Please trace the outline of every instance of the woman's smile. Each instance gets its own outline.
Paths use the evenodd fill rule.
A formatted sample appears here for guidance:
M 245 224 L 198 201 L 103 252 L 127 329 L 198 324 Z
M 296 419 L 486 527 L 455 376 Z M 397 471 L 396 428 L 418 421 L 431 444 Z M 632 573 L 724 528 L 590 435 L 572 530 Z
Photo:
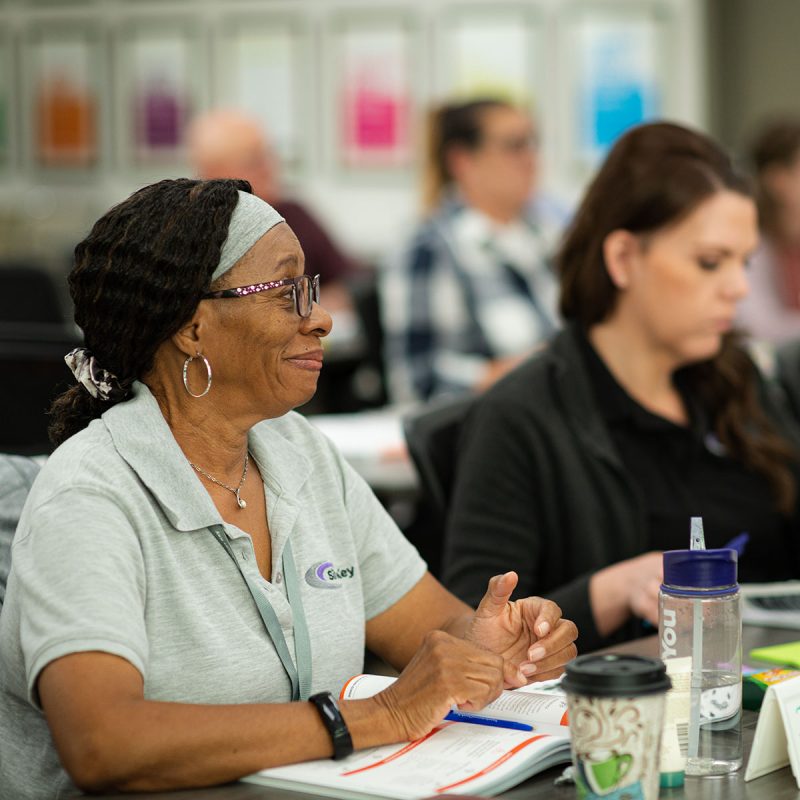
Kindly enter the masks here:
M 321 348 L 309 352 L 288 357 L 287 359 L 292 365 L 301 369 L 318 372 L 322 369 L 323 361 L 323 351 Z

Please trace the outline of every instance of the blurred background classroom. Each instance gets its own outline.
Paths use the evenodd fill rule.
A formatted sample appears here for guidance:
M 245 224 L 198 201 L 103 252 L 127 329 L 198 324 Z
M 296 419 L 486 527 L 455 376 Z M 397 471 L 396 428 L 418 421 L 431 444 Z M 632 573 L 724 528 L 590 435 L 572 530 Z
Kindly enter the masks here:
M 80 337 L 72 322 L 66 279 L 74 246 L 107 208 L 143 184 L 165 177 L 213 173 L 213 164 L 192 151 L 193 120 L 221 108 L 250 121 L 263 138 L 250 143 L 272 183 L 261 193 L 309 229 L 325 265 L 339 264 L 328 285 L 334 284 L 334 326 L 318 395 L 307 409 L 336 440 L 349 445 L 352 460 L 380 462 L 370 477 L 375 489 L 413 488 L 397 413 L 380 411 L 389 401 L 379 279 L 422 217 L 421 187 L 426 118 L 436 104 L 487 97 L 506 99 L 530 118 L 536 191 L 568 212 L 615 137 L 635 123 L 660 118 L 680 121 L 710 132 L 747 163 L 756 133 L 771 120 L 800 118 L 796 76 L 800 71 L 800 3 L 789 0 L 246 0 L 0 0 L 0 452 L 47 453 L 45 407 L 70 376 L 61 358 Z M 800 138 L 790 124 L 763 148 L 760 167 L 784 198 L 800 193 L 800 167 L 791 183 Z M 800 309 L 800 278 L 786 273 L 794 262 L 800 276 L 800 235 L 784 224 L 786 258 L 779 259 L 788 307 Z M 363 415 L 354 429 L 351 414 Z

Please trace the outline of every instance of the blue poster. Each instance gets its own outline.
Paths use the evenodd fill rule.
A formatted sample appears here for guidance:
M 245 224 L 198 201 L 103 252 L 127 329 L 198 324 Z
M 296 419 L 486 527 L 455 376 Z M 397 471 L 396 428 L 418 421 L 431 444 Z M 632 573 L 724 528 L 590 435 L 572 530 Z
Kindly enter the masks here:
M 582 24 L 580 50 L 582 56 L 581 87 L 579 94 L 580 143 L 584 158 L 594 164 L 602 158 L 618 136 L 630 127 L 658 116 L 660 112 L 656 76 L 656 29 L 652 21 L 587 21 Z

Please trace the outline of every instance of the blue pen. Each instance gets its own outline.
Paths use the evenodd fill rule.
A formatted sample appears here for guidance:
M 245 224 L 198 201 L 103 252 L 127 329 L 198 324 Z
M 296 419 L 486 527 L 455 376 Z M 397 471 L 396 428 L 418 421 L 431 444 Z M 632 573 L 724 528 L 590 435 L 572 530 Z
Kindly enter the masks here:
M 740 557 L 742 555 L 750 537 L 748 532 L 742 532 L 729 541 L 724 547 L 726 549 L 734 549 Z
M 532 731 L 534 726 L 527 724 L 503 719 L 491 718 L 455 711 L 451 711 L 445 716 L 445 720 L 512 729 L 523 731 Z

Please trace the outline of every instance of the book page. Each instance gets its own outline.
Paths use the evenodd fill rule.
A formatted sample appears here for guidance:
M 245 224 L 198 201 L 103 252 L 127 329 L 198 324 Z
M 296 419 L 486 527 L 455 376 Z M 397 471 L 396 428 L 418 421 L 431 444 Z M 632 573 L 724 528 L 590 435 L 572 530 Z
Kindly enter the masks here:
M 522 691 L 512 690 L 503 691 L 499 697 L 479 712 L 468 712 L 473 714 L 496 718 L 543 725 L 565 726 L 568 724 L 566 694 L 549 691 L 537 692 L 529 686 Z M 347 681 L 340 694 L 340 699 L 352 699 L 369 697 L 383 690 L 396 680 L 392 677 L 373 675 L 359 675 Z
M 359 795 L 398 798 L 408 800 L 445 792 L 473 794 L 504 791 L 530 775 L 570 758 L 569 743 L 566 732 L 561 736 L 458 723 L 444 722 L 423 738 L 413 742 L 374 748 L 358 752 L 338 762 L 328 759 L 265 770 L 245 780 L 288 788 L 304 789 L 340 797 Z

